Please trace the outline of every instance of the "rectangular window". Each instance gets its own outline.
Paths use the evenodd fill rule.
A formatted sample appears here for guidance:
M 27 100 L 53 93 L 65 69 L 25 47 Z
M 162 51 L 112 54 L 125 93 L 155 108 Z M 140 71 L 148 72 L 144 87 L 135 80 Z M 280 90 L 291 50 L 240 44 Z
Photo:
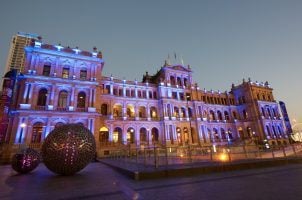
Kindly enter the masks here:
M 173 99 L 177 99 L 177 92 L 172 92 L 172 97 Z
M 80 70 L 80 79 L 82 80 L 86 80 L 87 76 L 87 71 L 85 70 Z
M 69 68 L 63 68 L 62 74 L 62 78 L 69 78 Z
M 51 66 L 47 65 L 44 65 L 43 70 L 43 76 L 49 76 L 50 74 L 50 72 Z
M 118 89 L 116 88 L 113 89 L 113 94 L 117 96 L 118 94 Z

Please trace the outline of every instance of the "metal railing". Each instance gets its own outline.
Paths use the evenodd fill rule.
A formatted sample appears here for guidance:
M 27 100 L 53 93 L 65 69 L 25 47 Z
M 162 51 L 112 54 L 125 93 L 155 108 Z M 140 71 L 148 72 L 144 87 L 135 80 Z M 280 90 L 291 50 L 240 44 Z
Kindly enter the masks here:
M 172 147 L 157 146 L 134 148 L 131 147 L 118 150 L 111 150 L 108 158 L 119 162 L 135 164 L 141 167 L 157 167 L 181 164 L 189 164 L 202 163 L 206 164 L 213 163 L 228 163 L 241 161 L 256 160 L 266 159 L 287 158 L 299 157 L 302 158 L 302 143 L 295 143 L 295 144 L 275 146 L 267 148 L 263 145 L 249 145 L 227 146 L 229 145 L 221 146 L 170 146 Z

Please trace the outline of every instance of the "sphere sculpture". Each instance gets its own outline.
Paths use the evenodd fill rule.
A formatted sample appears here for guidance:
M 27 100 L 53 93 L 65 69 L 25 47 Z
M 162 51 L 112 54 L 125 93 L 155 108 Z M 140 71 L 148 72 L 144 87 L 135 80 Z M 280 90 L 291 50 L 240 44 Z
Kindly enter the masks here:
M 16 171 L 24 174 L 29 172 L 33 170 L 39 165 L 40 161 L 40 154 L 35 150 L 30 148 L 26 148 L 15 154 L 12 159 L 12 168 Z
M 49 133 L 42 146 L 42 153 L 43 161 L 46 167 L 53 172 L 58 174 L 65 175 L 72 175 L 81 170 L 90 162 L 94 159 L 96 151 L 96 146 L 94 138 L 92 133 L 86 128 L 82 125 L 78 124 L 66 124 L 56 128 Z

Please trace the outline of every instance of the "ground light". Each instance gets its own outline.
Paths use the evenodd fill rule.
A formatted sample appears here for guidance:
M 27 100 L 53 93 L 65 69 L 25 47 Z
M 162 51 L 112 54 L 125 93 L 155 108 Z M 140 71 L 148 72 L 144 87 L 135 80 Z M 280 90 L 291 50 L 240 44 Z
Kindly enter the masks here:
M 226 153 L 223 153 L 219 154 L 219 160 L 223 162 L 226 162 L 228 159 L 228 155 Z

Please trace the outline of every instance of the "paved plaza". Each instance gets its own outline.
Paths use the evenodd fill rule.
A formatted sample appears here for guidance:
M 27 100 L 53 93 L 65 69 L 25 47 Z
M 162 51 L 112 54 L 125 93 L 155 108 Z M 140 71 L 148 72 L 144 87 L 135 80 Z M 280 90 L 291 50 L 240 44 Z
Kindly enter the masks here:
M 69 177 L 56 175 L 51 172 L 42 164 L 30 174 L 20 175 L 13 171 L 10 165 L 0 166 L 0 199 L 100 199 L 200 199 L 266 199 L 285 199 L 289 200 L 302 198 L 302 164 L 292 164 L 275 167 L 214 173 L 188 177 L 183 177 L 137 181 L 124 176 L 107 166 L 99 162 L 90 164 L 78 174 Z

